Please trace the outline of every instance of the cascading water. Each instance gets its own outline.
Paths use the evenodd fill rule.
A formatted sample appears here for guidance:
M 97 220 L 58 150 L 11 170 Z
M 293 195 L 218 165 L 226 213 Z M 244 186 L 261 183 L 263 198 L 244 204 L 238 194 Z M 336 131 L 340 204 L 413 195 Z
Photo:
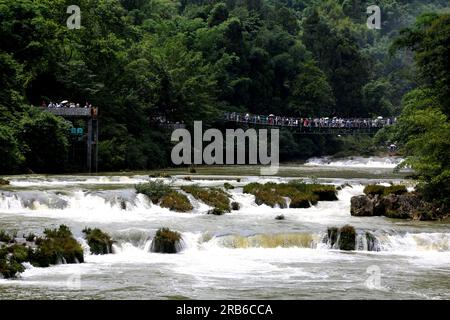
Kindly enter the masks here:
M 12 184 L 0 190 L 0 229 L 17 231 L 19 235 L 31 233 L 41 234 L 44 228 L 65 224 L 69 226 L 84 249 L 85 263 L 53 266 L 49 268 L 34 268 L 30 264 L 18 280 L 0 280 L 0 298 L 27 297 L 31 288 L 41 288 L 33 291 L 36 298 L 76 297 L 77 291 L 66 289 L 67 278 L 80 274 L 84 298 L 163 298 L 180 296 L 198 299 L 223 298 L 388 298 L 449 298 L 450 268 L 450 231 L 446 222 L 416 222 L 378 217 L 354 217 L 350 215 L 350 198 L 363 192 L 361 178 L 365 173 L 375 175 L 372 165 L 395 166 L 400 159 L 372 159 L 358 167 L 353 180 L 351 163 L 338 163 L 322 158 L 305 166 L 298 166 L 298 172 L 307 172 L 303 179 L 310 182 L 316 172 L 323 173 L 323 167 L 334 172 L 333 176 L 325 181 L 339 186 L 338 201 L 322 201 L 310 208 L 300 209 L 282 209 L 256 204 L 254 195 L 243 193 L 242 187 L 249 182 L 286 182 L 294 177 L 268 177 L 246 176 L 246 167 L 229 177 L 223 176 L 209 179 L 205 176 L 193 181 L 185 181 L 182 176 L 162 180 L 175 186 L 192 185 L 222 187 L 225 181 L 236 187 L 228 191 L 232 200 L 240 203 L 240 209 L 221 216 L 207 215 L 210 207 L 188 195 L 195 209 L 186 213 L 174 212 L 151 203 L 146 197 L 134 191 L 134 184 L 154 179 L 144 175 L 116 176 L 30 176 L 8 177 Z M 157 230 L 164 227 L 180 232 L 184 246 L 179 253 L 170 255 L 151 252 L 151 244 Z M 99 228 L 109 233 L 114 241 L 112 255 L 92 255 L 81 231 L 86 227 Z M 339 229 L 346 225 L 353 226 L 356 233 L 353 251 L 340 250 L 336 245 L 339 235 L 329 242 L 328 228 Z M 366 287 L 367 270 L 375 266 L 381 270 L 384 291 Z M 380 178 L 371 178 L 370 183 L 388 183 L 392 182 L 384 170 Z M 283 215 L 285 220 L 275 220 L 278 215 Z M 332 165 L 343 165 L 334 170 Z

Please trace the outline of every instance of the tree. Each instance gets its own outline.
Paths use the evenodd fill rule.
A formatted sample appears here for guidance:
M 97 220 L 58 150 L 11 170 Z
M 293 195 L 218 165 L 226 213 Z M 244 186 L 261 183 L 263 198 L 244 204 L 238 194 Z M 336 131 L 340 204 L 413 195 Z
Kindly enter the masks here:
M 61 172 L 66 168 L 66 164 L 69 144 L 68 137 L 70 125 L 65 120 L 50 113 L 33 108 L 20 120 L 20 130 L 18 135 L 20 140 L 23 144 L 21 147 L 26 159 L 25 166 L 35 172 Z

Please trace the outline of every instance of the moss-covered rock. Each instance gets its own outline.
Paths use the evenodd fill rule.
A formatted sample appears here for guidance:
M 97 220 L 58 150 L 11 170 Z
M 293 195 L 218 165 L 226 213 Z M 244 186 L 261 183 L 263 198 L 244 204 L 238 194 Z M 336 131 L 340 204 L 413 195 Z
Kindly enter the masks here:
M 227 191 L 228 190 L 234 189 L 234 186 L 227 182 L 224 183 L 224 187 Z
M 7 243 L 13 243 L 15 240 L 15 235 L 7 233 L 6 231 L 2 230 L 0 230 L 0 242 Z
M 74 238 L 69 228 L 62 224 L 58 229 L 46 229 L 44 232 L 45 237 L 36 239 L 36 243 L 37 247 L 31 257 L 30 261 L 34 266 L 43 267 L 48 267 L 49 265 L 53 265 L 61 263 L 79 263 L 84 262 L 83 251 L 81 246 Z
M 339 249 L 348 251 L 353 250 L 355 250 L 356 242 L 356 232 L 353 226 L 347 225 L 346 225 L 341 228 L 340 227 L 339 234 L 338 243 Z
M 187 212 L 192 211 L 193 207 L 189 200 L 187 196 L 178 192 L 174 190 L 172 190 L 167 194 L 162 197 L 161 201 L 160 206 L 164 208 L 168 208 L 170 210 L 178 212 Z
M 170 174 L 163 172 L 157 172 L 150 174 L 149 177 L 152 178 L 170 178 L 171 176 Z
M 135 188 L 137 192 L 145 195 L 155 204 L 159 202 L 161 198 L 171 192 L 172 190 L 170 186 L 159 180 L 160 181 L 150 181 L 147 183 L 139 184 L 135 186 Z
M 11 182 L 5 179 L 1 178 L 0 179 L 0 185 L 9 185 L 10 183 Z
M 28 242 L 34 242 L 37 238 L 37 237 L 34 233 L 30 233 L 26 235 L 23 235 L 24 239 Z
M 233 211 L 237 211 L 240 210 L 240 204 L 237 202 L 232 202 L 231 204 L 231 208 Z
M 249 193 L 255 195 L 255 201 L 258 205 L 265 204 L 273 207 L 278 205 L 281 209 L 286 207 L 286 202 L 285 198 L 290 198 L 290 208 L 307 208 L 315 204 L 320 200 L 332 201 L 337 199 L 336 192 L 337 192 L 334 186 L 315 184 L 306 184 L 301 181 L 294 180 L 288 183 L 280 183 L 282 184 L 270 183 L 263 184 L 255 183 L 250 183 L 243 188 L 244 193 Z
M 182 248 L 182 238 L 180 233 L 175 231 L 171 231 L 170 229 L 166 228 L 162 228 L 158 230 L 152 241 L 151 247 L 151 251 L 157 253 L 167 253 L 171 254 L 179 252 Z
M 210 210 L 206 213 L 208 214 L 217 215 L 222 215 L 226 213 L 221 209 L 217 208 L 214 208 Z
M 97 228 L 92 229 L 90 228 L 86 228 L 82 231 L 84 234 L 87 242 L 90 248 L 91 253 L 96 255 L 100 255 L 112 253 L 112 246 L 114 242 L 108 234 L 104 232 Z
M 231 211 L 229 195 L 226 192 L 219 188 L 203 188 L 196 185 L 194 186 L 183 186 L 182 189 L 184 191 L 191 194 L 193 197 L 216 209 L 225 213 Z
M 384 196 L 392 194 L 397 195 L 402 195 L 407 193 L 408 192 L 406 186 L 402 185 L 393 185 L 385 188 L 383 194 Z
M 378 195 L 383 195 L 384 191 L 386 188 L 385 186 L 379 185 L 367 185 L 366 187 L 365 185 L 364 191 L 363 189 L 364 194 L 371 196 Z
M 15 278 L 18 274 L 22 273 L 25 269 L 22 264 L 18 262 L 13 259 L 0 259 L 0 274 L 3 278 L 7 279 L 11 278 Z

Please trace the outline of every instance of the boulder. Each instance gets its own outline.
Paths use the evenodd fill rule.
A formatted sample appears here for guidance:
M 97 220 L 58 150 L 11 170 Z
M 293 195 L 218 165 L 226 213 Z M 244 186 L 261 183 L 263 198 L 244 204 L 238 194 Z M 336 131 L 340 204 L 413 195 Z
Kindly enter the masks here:
M 385 209 L 383 203 L 379 201 L 380 196 L 376 195 L 372 197 L 364 195 L 356 196 L 351 198 L 351 206 L 350 211 L 352 216 L 379 216 L 384 214 Z
M 151 247 L 151 251 L 157 253 L 164 253 L 173 254 L 179 252 L 182 248 L 182 238 L 180 233 L 175 231 L 171 231 L 170 229 L 166 228 L 162 228 L 158 230 L 152 241 Z
M 89 228 L 84 228 L 83 232 L 85 235 L 86 240 L 90 248 L 91 253 L 97 255 L 107 254 L 112 253 L 112 245 L 114 242 L 109 235 L 97 228 L 93 229 Z
M 353 226 L 348 225 L 344 225 L 339 231 L 338 244 L 339 249 L 342 250 L 350 251 L 351 250 L 355 250 L 356 242 L 356 232 Z
M 0 179 L 0 185 L 9 185 L 10 183 L 8 180 L 1 178 Z

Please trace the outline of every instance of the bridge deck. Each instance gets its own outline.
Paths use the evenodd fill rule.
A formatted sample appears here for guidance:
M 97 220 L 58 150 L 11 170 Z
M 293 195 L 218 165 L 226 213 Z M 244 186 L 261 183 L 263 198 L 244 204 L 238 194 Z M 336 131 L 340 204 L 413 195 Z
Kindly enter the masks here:
M 323 135 L 330 134 L 365 134 L 369 135 L 374 134 L 383 127 L 391 125 L 396 122 L 394 119 L 386 118 L 388 119 L 378 118 L 374 119 L 368 118 L 355 118 L 341 119 L 337 118 L 333 119 L 325 118 L 303 119 L 283 117 L 250 115 L 248 116 L 232 114 L 225 114 L 224 121 L 229 123 L 233 123 L 239 126 L 248 127 L 271 128 L 286 128 L 302 134 L 319 134 Z
M 59 116 L 71 118 L 70 117 L 76 118 L 81 117 L 85 117 L 87 118 L 92 117 L 91 109 L 89 108 L 72 108 L 63 107 L 59 108 L 50 108 L 44 109 L 47 111 Z

